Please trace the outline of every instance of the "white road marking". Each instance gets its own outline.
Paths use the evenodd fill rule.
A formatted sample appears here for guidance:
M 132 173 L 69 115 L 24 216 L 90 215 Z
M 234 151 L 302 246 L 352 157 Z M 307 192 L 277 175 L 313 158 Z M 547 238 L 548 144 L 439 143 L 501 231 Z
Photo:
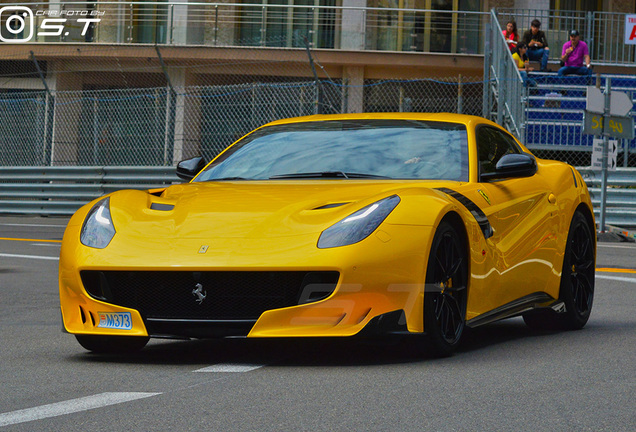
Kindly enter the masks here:
M 59 260 L 59 257 L 49 257 L 43 256 L 29 255 L 9 254 L 0 253 L 0 257 L 15 258 L 37 259 L 48 260 Z
M 162 393 L 126 392 L 108 392 L 91 396 L 25 409 L 0 414 L 0 427 L 15 424 L 75 413 L 88 410 L 122 403 L 158 395 Z
M 215 365 L 196 370 L 193 372 L 200 372 L 233 373 L 239 373 L 252 371 L 260 368 L 265 365 L 247 364 L 218 364 Z
M 613 276 L 609 276 L 596 274 L 595 277 L 597 279 L 613 280 L 618 281 L 636 283 L 636 277 L 634 278 L 623 277 Z
M 37 246 L 54 247 L 58 247 L 58 248 L 62 245 L 59 243 L 31 243 L 32 246 Z
M 65 225 L 60 225 L 40 224 L 27 224 L 7 223 L 0 223 L 0 226 L 8 226 L 29 227 L 45 227 L 64 228 L 67 226 Z
M 636 245 L 632 246 L 624 245 L 620 245 L 604 243 L 597 243 L 597 247 L 603 247 L 615 249 L 614 248 L 632 249 L 632 250 L 636 249 Z

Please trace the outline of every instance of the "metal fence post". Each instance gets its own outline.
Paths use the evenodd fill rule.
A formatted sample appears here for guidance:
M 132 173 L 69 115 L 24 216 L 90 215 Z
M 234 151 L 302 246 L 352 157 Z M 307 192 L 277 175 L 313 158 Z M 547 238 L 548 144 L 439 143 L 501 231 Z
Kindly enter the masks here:
M 44 124 L 45 126 L 43 136 L 43 153 L 42 158 L 43 165 L 47 165 L 52 164 L 52 133 L 49 135 L 49 128 L 53 129 L 52 118 L 49 122 L 49 102 L 54 100 L 54 98 L 38 62 L 33 51 L 30 51 L 30 56 L 35 66 L 46 92 L 45 101 L 45 120 Z
M 482 116 L 485 118 L 490 118 L 490 108 L 491 104 L 490 89 L 490 74 L 492 57 L 491 54 L 491 26 L 490 22 L 485 22 L 484 51 L 484 72 L 483 81 L 482 108 Z
M 134 7 L 132 3 L 129 5 L 130 7 L 129 23 L 128 28 L 129 29 L 128 36 L 128 41 L 130 44 L 133 40 L 133 33 L 134 13 Z
M 169 39 L 169 44 L 172 45 L 173 43 L 174 20 L 174 4 L 171 4 L 169 10 L 170 11 L 169 16 L 169 21 L 170 25 L 169 34 L 170 34 Z
M 54 126 L 55 97 L 47 92 L 45 95 L 45 104 L 44 137 L 44 147 L 43 164 L 44 166 L 53 165 L 53 153 L 54 149 L 53 146 L 54 138 L 53 140 Z
M 500 62 L 496 62 L 497 72 L 497 124 L 502 125 L 503 127 L 504 116 L 505 106 L 504 108 L 505 100 L 505 93 L 506 87 L 503 82 L 507 76 L 507 70 L 508 62 L 504 61 Z
M 463 75 L 459 74 L 458 79 L 458 91 L 457 95 L 458 99 L 457 104 L 457 113 L 462 115 L 463 111 L 463 95 L 462 80 L 462 76 Z
M 585 41 L 587 42 L 590 54 L 594 53 L 596 42 L 593 37 L 593 28 L 595 24 L 594 21 L 594 13 L 588 11 L 586 15 L 585 34 Z
M 267 10 L 266 6 L 263 6 L 261 12 L 261 20 L 260 39 L 261 37 L 260 44 L 262 46 L 266 46 L 266 40 L 267 34 L 266 36 L 267 15 Z
M 629 150 L 630 140 L 626 139 L 623 139 L 624 152 L 624 156 L 623 167 L 627 168 L 629 165 Z M 629 99 L 633 101 L 633 97 L 634 95 L 632 91 L 628 91 Z
M 214 46 L 218 45 L 217 44 L 218 32 L 218 5 L 215 5 L 215 15 L 214 34 Z
M 600 231 L 605 233 L 605 218 L 606 208 L 608 165 L 608 152 L 609 136 L 603 125 L 603 142 L 602 165 L 601 203 L 600 208 Z M 605 125 L 605 118 L 609 117 L 610 113 L 611 83 L 611 79 L 609 76 L 606 80 L 604 103 L 604 117 L 603 122 Z

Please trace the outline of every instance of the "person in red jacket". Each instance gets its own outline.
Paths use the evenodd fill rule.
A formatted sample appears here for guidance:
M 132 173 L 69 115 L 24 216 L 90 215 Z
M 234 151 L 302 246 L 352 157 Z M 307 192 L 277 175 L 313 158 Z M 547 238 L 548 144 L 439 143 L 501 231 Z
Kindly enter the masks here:
M 515 20 L 509 20 L 506 26 L 506 29 L 501 32 L 506 40 L 506 41 L 511 52 L 515 51 L 519 39 L 517 27 Z

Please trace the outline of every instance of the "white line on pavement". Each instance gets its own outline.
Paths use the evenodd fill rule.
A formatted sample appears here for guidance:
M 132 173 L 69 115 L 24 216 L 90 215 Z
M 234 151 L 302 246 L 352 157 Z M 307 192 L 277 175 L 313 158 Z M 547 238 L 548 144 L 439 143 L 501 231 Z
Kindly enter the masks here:
M 91 396 L 25 409 L 0 414 L 0 427 L 15 424 L 64 415 L 136 400 L 158 395 L 162 393 L 126 392 L 108 392 Z
M 630 249 L 634 250 L 636 249 L 636 245 L 632 246 L 624 245 L 620 245 L 605 243 L 597 243 L 597 247 L 601 247 L 612 248 L 612 249 L 617 248 Z
M 205 372 L 238 373 L 247 372 L 258 369 L 265 365 L 245 364 L 218 364 L 215 365 L 196 370 L 193 372 Z
M 8 223 L 0 223 L 0 226 L 8 226 L 29 227 L 47 227 L 60 228 L 64 228 L 67 226 L 65 225 L 60 225 L 40 224 L 28 224 Z
M 48 257 L 44 256 L 28 255 L 8 254 L 0 253 L 0 257 L 15 258 L 37 259 L 48 260 L 59 260 L 59 258 L 57 257 Z
M 613 280 L 618 281 L 636 283 L 636 277 L 634 278 L 623 277 L 613 276 L 609 276 L 596 274 L 595 277 L 597 279 Z

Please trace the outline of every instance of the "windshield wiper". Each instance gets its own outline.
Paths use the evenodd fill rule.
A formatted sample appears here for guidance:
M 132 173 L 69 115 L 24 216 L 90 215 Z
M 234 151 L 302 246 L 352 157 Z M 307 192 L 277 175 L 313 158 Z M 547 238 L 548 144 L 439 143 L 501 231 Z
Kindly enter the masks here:
M 228 177 L 216 178 L 212 178 L 205 181 L 223 181 L 242 180 L 248 180 L 247 178 L 235 176 L 233 177 Z
M 321 172 L 297 173 L 280 174 L 269 177 L 269 179 L 298 179 L 321 178 L 343 178 L 347 179 L 354 178 L 373 178 L 390 179 L 390 177 L 383 176 L 370 174 L 356 173 L 347 172 L 339 171 L 325 171 Z

